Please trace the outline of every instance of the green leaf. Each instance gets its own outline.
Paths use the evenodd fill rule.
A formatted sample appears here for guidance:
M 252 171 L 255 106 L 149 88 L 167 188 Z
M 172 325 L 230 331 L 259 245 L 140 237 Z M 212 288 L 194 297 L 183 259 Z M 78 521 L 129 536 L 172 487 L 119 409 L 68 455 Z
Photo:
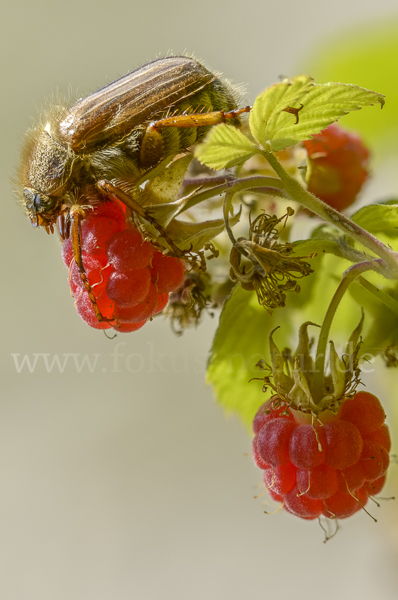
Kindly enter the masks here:
M 248 381 L 254 377 L 261 377 L 261 372 L 255 365 L 261 358 L 270 363 L 269 344 L 269 332 L 278 325 L 278 312 L 271 315 L 260 306 L 255 293 L 243 290 L 239 284 L 234 289 L 231 295 L 225 303 L 221 314 L 219 326 L 214 339 L 207 371 L 207 380 L 213 387 L 218 401 L 228 413 L 236 412 L 246 425 L 250 427 L 254 416 L 258 408 L 269 396 L 262 393 L 262 381 Z M 281 329 L 277 333 L 277 341 L 280 346 L 286 345 L 290 330 L 289 325 L 284 321 Z
M 239 130 L 232 126 L 224 124 L 220 124 L 212 129 L 204 142 L 196 147 L 195 156 L 198 160 L 207 166 L 216 170 L 233 167 L 243 163 L 249 158 L 258 152 L 258 148 L 245 136 Z
M 267 150 L 278 151 L 307 139 L 323 130 L 329 125 L 348 113 L 376 103 L 384 104 L 384 96 L 375 92 L 351 84 L 333 83 L 304 86 L 293 103 L 286 103 L 283 95 L 271 112 L 268 105 L 264 119 L 265 127 L 262 137 L 262 144 Z M 296 115 L 285 111 L 287 107 L 299 109 L 296 123 Z
M 310 76 L 300 75 L 290 80 L 288 79 L 274 85 L 267 89 L 256 98 L 251 112 L 249 118 L 249 123 L 252 134 L 256 141 L 263 146 L 267 146 L 269 140 L 266 132 L 268 122 L 290 104 L 296 104 L 303 96 L 314 84 L 313 80 Z
M 382 233 L 391 238 L 398 238 L 398 204 L 382 203 L 384 204 L 378 204 L 368 205 L 358 210 L 351 218 L 354 222 L 366 230 L 373 234 L 377 234 Z

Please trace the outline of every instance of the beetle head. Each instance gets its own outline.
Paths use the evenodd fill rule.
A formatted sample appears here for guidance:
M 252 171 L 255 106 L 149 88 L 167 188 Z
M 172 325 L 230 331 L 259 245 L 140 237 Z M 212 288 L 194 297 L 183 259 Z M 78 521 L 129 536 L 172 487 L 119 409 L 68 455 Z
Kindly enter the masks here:
M 24 194 L 25 205 L 28 213 L 29 218 L 33 227 L 41 226 L 48 227 L 55 221 L 59 213 L 58 206 L 58 199 L 44 194 L 32 188 L 24 188 L 23 194 Z

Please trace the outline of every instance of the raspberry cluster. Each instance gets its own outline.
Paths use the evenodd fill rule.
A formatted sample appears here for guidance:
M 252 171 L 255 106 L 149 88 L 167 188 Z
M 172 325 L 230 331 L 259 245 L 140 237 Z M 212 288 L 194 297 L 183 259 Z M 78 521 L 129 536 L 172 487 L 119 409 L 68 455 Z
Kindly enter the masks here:
M 304 519 L 314 519 L 322 515 L 329 518 L 347 518 L 365 506 L 369 497 L 379 493 L 383 488 L 389 463 L 391 444 L 388 427 L 384 424 L 385 416 L 383 407 L 375 396 L 366 392 L 357 392 L 353 398 L 345 400 L 336 418 L 322 425 L 300 424 L 296 421 L 293 412 L 276 396 L 262 406 L 254 418 L 253 427 L 255 435 L 253 442 L 253 457 L 255 462 L 264 472 L 264 481 L 271 498 L 282 503 L 288 512 Z
M 368 170 L 369 152 L 360 139 L 356 134 L 346 131 L 338 125 L 332 124 L 324 130 L 303 143 L 308 153 L 308 190 L 337 210 L 341 211 L 351 205 L 355 200 L 364 183 L 368 177 Z
M 108 329 L 112 327 L 118 331 L 126 333 L 140 329 L 152 316 L 162 311 L 168 301 L 168 293 L 176 290 L 184 282 L 185 268 L 183 261 L 173 257 L 165 256 L 150 243 L 143 240 L 139 231 L 126 221 L 124 207 L 115 202 L 109 201 L 97 204 L 82 223 L 81 233 L 82 245 L 82 257 L 84 269 L 102 315 L 114 321 L 110 323 L 105 321 L 99 322 L 95 314 L 89 295 L 85 289 L 78 267 L 74 259 L 72 243 L 70 237 L 64 241 L 62 247 L 62 258 L 69 270 L 69 284 L 79 316 L 90 326 L 97 329 Z

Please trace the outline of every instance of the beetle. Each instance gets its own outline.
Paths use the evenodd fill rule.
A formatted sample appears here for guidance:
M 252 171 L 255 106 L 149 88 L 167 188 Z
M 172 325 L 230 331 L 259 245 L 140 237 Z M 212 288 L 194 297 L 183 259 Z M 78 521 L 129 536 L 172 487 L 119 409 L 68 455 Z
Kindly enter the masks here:
M 134 182 L 156 166 L 163 158 L 176 156 L 203 138 L 211 125 L 227 121 L 239 126 L 239 114 L 250 111 L 250 106 L 237 110 L 237 94 L 232 86 L 191 58 L 182 56 L 170 56 L 147 63 L 68 107 L 58 105 L 52 108 L 37 127 L 29 131 L 22 152 L 19 174 L 21 198 L 33 227 L 40 226 L 53 233 L 57 221 L 62 238 L 72 236 L 74 255 L 85 287 L 89 294 L 98 319 L 105 320 L 99 311 L 85 273 L 81 253 L 80 224 L 87 212 L 87 203 L 82 202 L 82 190 L 93 185 L 101 198 L 115 197 L 152 224 L 166 237 L 155 221 L 129 194 Z M 178 250 L 170 239 L 166 238 L 171 249 L 178 255 Z

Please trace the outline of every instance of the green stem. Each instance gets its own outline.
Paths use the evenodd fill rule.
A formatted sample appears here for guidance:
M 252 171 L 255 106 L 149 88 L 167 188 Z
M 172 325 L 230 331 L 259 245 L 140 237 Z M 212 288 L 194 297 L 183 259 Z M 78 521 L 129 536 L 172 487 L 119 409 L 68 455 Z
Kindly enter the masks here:
M 315 370 L 312 390 L 314 402 L 319 403 L 322 399 L 324 395 L 324 385 L 325 365 L 326 351 L 331 325 L 337 309 L 342 299 L 350 284 L 365 271 L 374 269 L 374 262 L 382 262 L 379 260 L 375 261 L 367 261 L 353 265 L 344 273 L 343 278 L 338 287 L 331 301 L 324 318 L 319 335 L 315 361 Z
M 332 224 L 345 233 L 370 250 L 385 261 L 391 272 L 390 276 L 398 278 L 398 253 L 394 252 L 374 236 L 328 205 L 307 190 L 283 168 L 273 153 L 264 150 L 262 154 L 268 161 L 283 183 L 286 191 L 292 199 L 298 202 L 311 211 Z
M 228 190 L 233 192 L 234 194 L 240 191 L 253 189 L 256 193 L 263 193 L 272 196 L 286 198 L 283 184 L 278 178 L 261 176 L 235 179 L 228 178 L 221 184 L 210 189 L 204 190 L 192 196 L 185 206 L 177 213 L 180 214 L 198 204 L 217 195 L 220 195 Z M 188 182 L 191 184 L 191 180 Z

